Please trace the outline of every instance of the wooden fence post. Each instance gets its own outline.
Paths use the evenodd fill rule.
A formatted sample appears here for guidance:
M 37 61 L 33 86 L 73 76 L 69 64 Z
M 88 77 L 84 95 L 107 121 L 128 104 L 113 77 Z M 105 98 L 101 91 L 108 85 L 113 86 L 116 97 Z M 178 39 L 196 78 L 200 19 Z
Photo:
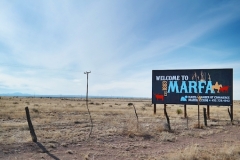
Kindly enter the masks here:
M 164 113 L 166 117 L 169 129 L 170 132 L 171 129 L 170 122 L 166 109 L 166 104 L 164 104 Z
M 203 108 L 204 117 L 204 121 L 206 127 L 207 125 L 207 119 L 206 108 Z
M 230 107 L 230 111 L 229 109 L 228 107 L 228 112 L 232 123 L 233 119 L 233 105 L 231 105 Z
M 139 124 L 138 117 L 135 106 L 134 107 L 134 103 L 133 106 L 137 120 L 137 129 L 139 129 Z
M 37 142 L 37 137 L 34 130 L 31 120 L 28 107 L 25 107 L 26 114 L 27 118 L 27 120 L 30 132 L 32 139 L 33 142 Z

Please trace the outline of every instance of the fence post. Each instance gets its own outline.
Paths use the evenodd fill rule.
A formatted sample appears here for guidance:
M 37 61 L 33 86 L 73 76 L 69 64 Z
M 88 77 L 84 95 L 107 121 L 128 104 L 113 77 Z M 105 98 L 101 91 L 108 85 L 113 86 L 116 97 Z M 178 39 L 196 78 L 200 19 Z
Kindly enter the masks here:
M 164 113 L 166 117 L 169 129 L 170 132 L 171 129 L 170 122 L 166 109 L 166 104 L 164 104 Z
M 137 120 L 137 129 L 139 129 L 139 124 L 138 117 L 135 106 L 134 107 L 134 103 L 133 106 Z
M 228 107 L 228 112 L 232 123 L 233 119 L 233 105 L 231 105 L 230 107 L 230 111 L 229 109 Z
M 37 137 L 34 130 L 31 120 L 28 107 L 25 107 L 26 115 L 29 128 L 32 139 L 33 142 L 37 142 Z
M 204 121 L 206 127 L 207 125 L 207 119 L 206 108 L 203 108 L 204 117 Z

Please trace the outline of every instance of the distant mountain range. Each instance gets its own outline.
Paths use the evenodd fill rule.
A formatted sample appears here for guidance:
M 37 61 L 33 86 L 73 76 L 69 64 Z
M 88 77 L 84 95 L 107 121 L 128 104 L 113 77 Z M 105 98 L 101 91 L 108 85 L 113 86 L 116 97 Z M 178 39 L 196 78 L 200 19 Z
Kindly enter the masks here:
M 16 92 L 12 93 L 0 93 L 0 96 L 32 96 L 34 95 L 24 93 Z

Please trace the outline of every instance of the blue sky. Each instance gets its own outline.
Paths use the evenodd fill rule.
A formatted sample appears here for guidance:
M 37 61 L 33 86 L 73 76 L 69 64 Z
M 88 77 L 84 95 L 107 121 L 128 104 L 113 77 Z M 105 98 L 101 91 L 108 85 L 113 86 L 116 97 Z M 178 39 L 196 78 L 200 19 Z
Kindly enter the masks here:
M 147 1 L 143 0 L 137 1 L 122 0 L 106 1 L 43 0 L 35 1 L 1 0 L 0 6 L 0 93 L 9 93 L 18 92 L 34 94 L 59 94 L 86 95 L 86 78 L 85 71 L 92 71 L 89 75 L 89 94 L 99 96 L 124 96 L 151 97 L 152 84 L 152 70 L 163 69 L 191 69 L 214 68 L 234 68 L 234 99 L 240 99 L 240 8 L 240 1 L 222 1 L 218 0 L 208 1 L 165 1 L 153 0 Z

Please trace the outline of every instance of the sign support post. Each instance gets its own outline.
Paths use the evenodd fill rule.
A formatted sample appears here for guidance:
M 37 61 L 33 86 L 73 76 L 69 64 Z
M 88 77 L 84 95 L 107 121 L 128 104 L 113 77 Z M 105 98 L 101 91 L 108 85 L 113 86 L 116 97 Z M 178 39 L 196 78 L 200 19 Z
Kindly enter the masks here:
M 184 104 L 184 118 L 187 118 L 187 113 L 186 104 Z
M 154 114 L 156 114 L 156 104 L 154 104 Z
M 207 125 L 207 119 L 206 108 L 204 106 L 203 110 L 204 116 L 204 121 L 206 127 Z
M 210 108 L 208 104 L 207 107 L 207 119 L 210 119 Z

